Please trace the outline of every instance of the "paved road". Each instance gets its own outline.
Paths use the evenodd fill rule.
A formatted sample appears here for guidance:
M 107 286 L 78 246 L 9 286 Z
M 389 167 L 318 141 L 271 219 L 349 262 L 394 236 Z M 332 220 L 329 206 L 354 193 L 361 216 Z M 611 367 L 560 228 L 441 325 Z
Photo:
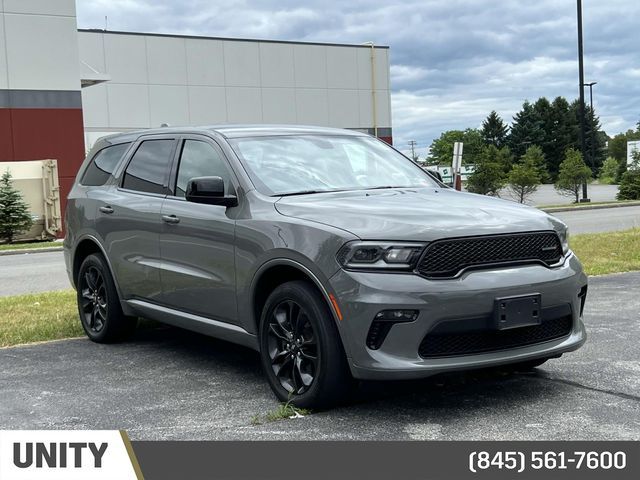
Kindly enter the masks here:
M 33 293 L 67 289 L 71 287 L 66 272 L 62 252 L 40 252 L 15 255 L 6 255 L 0 256 L 0 296 L 16 295 L 26 293 Z
M 48 252 L 46 253 L 32 253 L 21 255 L 0 256 L 0 296 L 59 290 L 70 288 L 64 265 L 62 252 Z M 568 224 L 572 234 L 607 231 L 621 230 L 640 226 L 640 206 L 638 207 L 628 207 L 579 211 L 560 212 L 553 214 Z
M 534 373 L 511 374 L 498 370 L 455 375 L 417 382 L 367 384 L 361 389 L 354 404 L 301 418 L 254 425 L 251 418 L 272 411 L 278 406 L 260 372 L 257 353 L 170 327 L 140 331 L 132 341 L 117 345 L 97 345 L 81 339 L 0 350 L 0 429 L 126 429 L 133 440 L 178 439 L 503 439 L 640 439 L 640 300 L 637 290 L 640 280 L 639 272 L 592 278 L 585 317 L 590 337 L 583 349 L 548 363 Z
M 640 227 L 640 206 L 633 207 L 623 207 L 617 208 L 597 209 L 578 211 L 557 212 L 552 214 L 564 221 L 568 225 L 571 234 L 614 231 L 629 229 L 635 227 Z

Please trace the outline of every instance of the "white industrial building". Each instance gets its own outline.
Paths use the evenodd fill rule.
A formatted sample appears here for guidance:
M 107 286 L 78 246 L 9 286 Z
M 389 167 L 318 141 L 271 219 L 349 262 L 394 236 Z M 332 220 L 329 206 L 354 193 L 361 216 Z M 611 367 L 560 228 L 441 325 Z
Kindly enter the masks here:
M 230 39 L 88 30 L 79 30 L 78 35 L 81 75 L 83 82 L 82 99 L 87 146 L 106 133 L 149 127 L 230 123 L 285 123 L 329 126 L 365 130 L 391 141 L 391 122 L 389 84 L 389 49 L 385 47 Z

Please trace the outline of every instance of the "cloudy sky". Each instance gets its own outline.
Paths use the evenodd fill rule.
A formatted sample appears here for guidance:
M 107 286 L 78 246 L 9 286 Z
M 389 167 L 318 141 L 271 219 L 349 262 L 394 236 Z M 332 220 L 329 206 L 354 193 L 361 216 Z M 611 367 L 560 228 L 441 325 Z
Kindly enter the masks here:
M 283 0 L 77 0 L 78 25 L 82 28 L 103 28 L 106 14 L 109 29 L 229 37 L 351 43 L 371 41 L 391 47 L 392 112 L 395 144 L 402 148 L 411 139 L 416 140 L 423 156 L 432 140 L 444 130 L 477 127 L 493 108 L 508 121 L 526 99 L 534 100 L 541 96 L 553 97 L 561 95 L 573 100 L 578 94 L 576 19 L 576 0 Z M 640 0 L 584 0 L 585 82 L 597 81 L 594 91 L 595 107 L 608 134 L 614 134 L 635 126 L 640 117 Z

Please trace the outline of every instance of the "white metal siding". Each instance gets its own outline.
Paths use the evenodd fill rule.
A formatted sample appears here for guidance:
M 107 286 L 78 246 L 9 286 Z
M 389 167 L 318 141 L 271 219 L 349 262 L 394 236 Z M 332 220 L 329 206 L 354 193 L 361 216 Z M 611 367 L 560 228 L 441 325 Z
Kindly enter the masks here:
M 94 133 L 153 127 L 166 123 L 174 126 L 225 123 L 288 123 L 368 129 L 374 128 L 371 87 L 371 51 L 368 47 L 169 37 L 81 31 L 78 35 L 81 61 L 112 78 L 107 83 L 86 88 L 82 90 L 86 129 Z M 389 89 L 389 65 L 388 48 L 376 48 L 376 87 L 377 127 L 391 128 Z

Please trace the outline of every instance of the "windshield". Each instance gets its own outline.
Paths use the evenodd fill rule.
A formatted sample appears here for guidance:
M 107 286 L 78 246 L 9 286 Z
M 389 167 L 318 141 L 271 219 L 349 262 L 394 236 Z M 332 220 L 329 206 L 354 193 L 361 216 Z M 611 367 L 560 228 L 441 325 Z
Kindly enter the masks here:
M 367 136 L 297 135 L 230 139 L 230 142 L 249 174 L 257 189 L 262 193 L 269 195 L 287 195 L 345 190 L 352 190 L 377 188 L 437 186 L 436 182 L 423 170 L 401 154 L 382 142 Z

